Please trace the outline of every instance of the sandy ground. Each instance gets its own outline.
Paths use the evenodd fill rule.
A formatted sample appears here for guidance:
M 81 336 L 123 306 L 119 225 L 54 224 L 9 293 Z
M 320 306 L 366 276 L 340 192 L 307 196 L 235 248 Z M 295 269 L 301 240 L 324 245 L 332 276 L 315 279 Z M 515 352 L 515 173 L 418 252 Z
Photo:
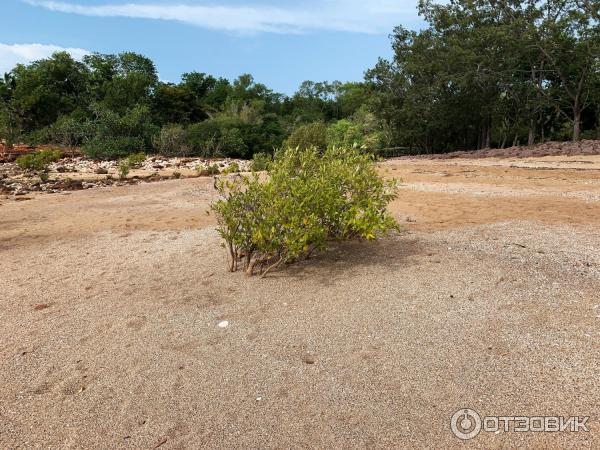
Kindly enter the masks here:
M 390 208 L 403 226 L 403 232 L 373 244 L 357 243 L 333 245 L 329 252 L 260 280 L 225 273 L 225 254 L 207 211 L 214 195 L 212 179 L 198 178 L 57 194 L 34 194 L 29 202 L 0 199 L 0 448 L 463 448 L 598 448 L 600 444 L 600 234 L 600 156 L 581 156 L 510 160 L 393 160 L 381 165 L 384 174 L 400 179 L 400 195 Z M 459 408 L 470 407 L 484 416 L 590 416 L 588 433 L 483 433 L 465 444 L 450 432 L 450 418 Z M 226 319 L 228 328 L 216 326 Z

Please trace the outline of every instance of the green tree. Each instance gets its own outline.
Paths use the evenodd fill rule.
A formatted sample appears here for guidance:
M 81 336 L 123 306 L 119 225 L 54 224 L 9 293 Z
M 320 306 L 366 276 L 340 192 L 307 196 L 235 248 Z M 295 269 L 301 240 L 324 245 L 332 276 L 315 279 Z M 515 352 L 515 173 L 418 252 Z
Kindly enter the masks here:
M 83 64 L 76 61 L 66 52 L 54 53 L 50 58 L 34 62 L 28 65 L 17 65 L 10 74 L 13 79 L 12 98 L 12 103 L 24 131 L 28 132 L 51 125 L 62 115 L 67 115 L 79 109 L 86 107 L 84 93 L 86 89 L 87 77 L 87 70 Z
M 8 73 L 0 80 L 0 140 L 4 140 L 9 151 L 12 147 L 17 137 L 20 133 L 20 123 L 17 106 L 14 97 L 16 82 L 12 74 Z

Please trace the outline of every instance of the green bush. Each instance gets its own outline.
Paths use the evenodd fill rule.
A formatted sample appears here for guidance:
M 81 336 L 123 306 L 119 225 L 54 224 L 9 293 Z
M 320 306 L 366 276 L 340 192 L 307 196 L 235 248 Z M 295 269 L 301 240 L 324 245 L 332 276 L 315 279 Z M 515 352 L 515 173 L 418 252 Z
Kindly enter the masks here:
M 131 154 L 140 152 L 150 147 L 153 136 L 158 133 L 158 128 L 151 123 L 151 117 L 148 107 L 139 105 L 126 110 L 122 115 L 101 105 L 92 105 L 95 117 L 91 124 L 90 138 L 83 147 L 84 154 L 90 158 L 113 159 L 126 157 Z
M 138 168 L 142 166 L 146 159 L 146 154 L 142 152 L 138 153 L 132 154 L 127 157 L 127 161 L 130 168 Z
M 46 171 L 50 163 L 57 161 L 62 157 L 60 150 L 44 150 L 39 152 L 25 155 L 18 157 L 16 161 L 17 166 L 23 170 L 40 171 Z
M 118 167 L 119 176 L 122 180 L 123 179 L 127 178 L 131 168 L 128 160 L 125 159 L 120 161 Z
M 209 176 L 216 175 L 220 174 L 220 170 L 218 166 L 219 165 L 214 164 L 212 165 L 211 165 L 206 168 L 204 168 L 201 166 L 196 167 L 199 176 Z
M 80 117 L 72 116 L 61 116 L 49 129 L 49 134 L 51 141 L 68 148 L 72 148 L 83 144 L 93 137 L 93 127 L 90 122 Z
M 240 168 L 238 163 L 234 161 L 225 169 L 223 173 L 226 174 L 238 173 L 240 172 Z
M 93 139 L 83 147 L 84 154 L 90 158 L 99 159 L 113 159 L 125 157 L 132 153 L 139 152 L 145 148 L 144 139 L 139 137 L 115 136 L 116 137 L 96 138 Z
M 188 156 L 190 153 L 190 149 L 187 140 L 187 134 L 185 129 L 181 125 L 169 124 L 162 127 L 160 133 L 153 138 L 153 145 L 155 150 L 160 154 L 166 156 Z
M 322 123 L 317 122 L 300 126 L 294 129 L 290 136 L 285 142 L 285 147 L 294 148 L 298 148 L 301 150 L 309 149 L 314 147 L 320 150 L 324 150 L 327 146 L 327 127 Z
M 363 145 L 363 134 L 360 126 L 346 119 L 342 119 L 330 125 L 327 130 L 327 140 L 328 146 L 344 147 L 361 146 Z
M 328 241 L 358 238 L 374 239 L 397 227 L 396 221 L 387 213 L 386 207 L 395 196 L 394 182 L 386 182 L 377 174 L 371 156 L 363 154 L 357 149 L 330 149 L 321 154 L 316 148 L 304 150 L 290 149 L 277 152 L 266 180 L 255 174 L 250 177 L 238 177 L 232 180 L 220 180 L 216 186 L 223 197 L 211 205 L 218 218 L 218 229 L 227 246 L 229 255 L 229 270 L 235 271 L 242 259 L 247 275 L 253 275 L 259 267 L 263 275 L 283 263 L 289 263 L 308 256 L 311 252 L 324 249 Z
M 272 156 L 268 154 L 264 153 L 257 153 L 253 155 L 251 167 L 252 171 L 257 172 L 269 170 L 268 169 L 272 161 Z
M 240 129 L 243 125 L 238 120 L 227 118 L 217 118 L 207 120 L 203 122 L 191 125 L 187 131 L 187 142 L 193 154 L 199 155 L 205 157 L 244 157 L 248 151 L 248 147 L 244 140 Z

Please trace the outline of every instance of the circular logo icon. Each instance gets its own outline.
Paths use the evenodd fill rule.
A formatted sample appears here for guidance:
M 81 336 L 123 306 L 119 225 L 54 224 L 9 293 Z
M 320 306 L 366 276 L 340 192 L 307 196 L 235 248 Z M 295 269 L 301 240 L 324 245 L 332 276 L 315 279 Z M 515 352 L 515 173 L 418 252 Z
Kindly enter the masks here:
M 482 426 L 481 418 L 476 411 L 467 408 L 459 410 L 451 417 L 451 429 L 455 436 L 463 440 L 469 440 L 474 438 L 480 433 Z

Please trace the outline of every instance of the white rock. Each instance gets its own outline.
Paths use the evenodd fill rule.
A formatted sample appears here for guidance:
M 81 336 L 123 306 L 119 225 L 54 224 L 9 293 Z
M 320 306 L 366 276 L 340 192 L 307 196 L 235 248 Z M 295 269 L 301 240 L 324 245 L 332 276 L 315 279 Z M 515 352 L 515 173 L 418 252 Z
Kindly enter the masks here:
M 220 322 L 219 322 L 217 326 L 220 328 L 227 328 L 229 325 L 229 321 L 225 320 Z

